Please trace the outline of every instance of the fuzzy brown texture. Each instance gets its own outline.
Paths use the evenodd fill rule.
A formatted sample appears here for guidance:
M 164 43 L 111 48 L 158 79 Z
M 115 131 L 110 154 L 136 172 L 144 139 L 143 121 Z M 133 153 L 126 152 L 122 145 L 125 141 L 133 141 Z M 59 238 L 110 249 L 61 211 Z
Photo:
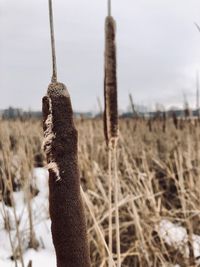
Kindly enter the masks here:
M 109 15 L 106 19 L 105 26 L 105 33 L 106 37 L 105 46 L 105 67 L 104 90 L 104 101 L 105 105 L 104 118 L 104 130 L 105 138 L 108 145 L 109 141 L 113 139 L 118 137 L 118 115 L 117 92 L 117 79 L 116 66 L 117 68 L 116 59 L 116 51 L 115 34 L 116 28 L 114 19 L 110 16 Z
M 57 267 L 91 267 L 90 260 L 84 211 L 80 191 L 80 182 L 78 166 L 77 149 L 77 143 L 78 139 L 77 132 L 74 125 L 73 118 L 73 113 L 69 94 L 64 84 L 58 83 L 51 83 L 48 88 L 47 96 L 43 97 L 43 118 L 44 132 L 48 133 L 46 120 L 48 120 L 52 123 L 52 127 L 49 131 L 51 138 L 44 145 L 44 150 L 46 151 L 48 163 L 56 165 L 57 170 L 51 169 L 49 166 L 49 203 L 50 215 L 52 223 L 51 227 L 54 246 L 56 251 L 57 261 Z M 47 150 L 45 146 L 48 146 Z

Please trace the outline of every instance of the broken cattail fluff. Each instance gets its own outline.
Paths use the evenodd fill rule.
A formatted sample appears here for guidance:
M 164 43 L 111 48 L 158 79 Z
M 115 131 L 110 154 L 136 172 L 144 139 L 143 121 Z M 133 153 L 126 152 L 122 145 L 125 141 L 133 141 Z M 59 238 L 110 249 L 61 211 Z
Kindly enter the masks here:
M 56 177 L 56 181 L 58 181 L 60 180 L 60 176 L 58 166 L 54 159 L 53 160 L 53 156 L 51 152 L 52 143 L 55 137 L 55 135 L 53 132 L 53 126 L 52 107 L 51 98 L 48 98 L 49 103 L 48 104 L 49 113 L 45 122 L 44 121 L 45 126 L 44 137 L 43 145 L 42 146 L 44 151 L 48 157 L 48 162 L 47 169 L 52 171 L 55 173 Z

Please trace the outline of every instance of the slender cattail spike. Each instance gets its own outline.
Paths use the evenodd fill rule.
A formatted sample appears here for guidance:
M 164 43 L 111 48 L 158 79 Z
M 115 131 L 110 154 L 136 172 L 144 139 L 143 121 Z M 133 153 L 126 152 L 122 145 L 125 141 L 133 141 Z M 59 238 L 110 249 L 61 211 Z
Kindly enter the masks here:
M 117 92 L 117 86 L 116 63 L 116 51 L 115 36 L 115 32 L 116 28 L 114 19 L 111 17 L 107 17 L 106 19 L 105 32 L 106 36 L 105 51 L 105 69 L 104 92 L 105 107 L 104 118 L 104 129 L 105 137 L 107 144 L 112 140 L 117 138 L 118 136 L 118 115 Z
M 54 34 L 54 30 L 53 15 L 52 0 L 49 0 L 49 13 L 50 29 L 51 41 L 52 57 L 52 66 L 53 70 L 52 79 L 52 83 L 55 82 L 57 82 L 57 73 L 56 58 L 55 41 Z
M 114 174 L 114 192 L 115 214 L 116 242 L 117 254 L 117 267 L 121 266 L 120 240 L 119 214 L 118 206 L 118 202 L 119 184 L 117 170 L 117 153 L 118 131 L 118 114 L 117 91 L 117 75 L 116 70 L 117 66 L 116 61 L 116 44 L 115 37 L 116 27 L 115 22 L 111 14 L 111 1 L 108 1 L 108 15 L 106 19 L 105 26 L 105 66 L 104 89 L 104 99 L 105 103 L 104 118 L 104 131 L 106 142 L 109 148 L 108 152 L 109 178 L 108 176 L 109 198 L 109 247 L 112 256 L 112 176 L 112 164 L 113 162 Z M 112 259 L 109 254 L 109 267 L 113 266 L 112 265 Z

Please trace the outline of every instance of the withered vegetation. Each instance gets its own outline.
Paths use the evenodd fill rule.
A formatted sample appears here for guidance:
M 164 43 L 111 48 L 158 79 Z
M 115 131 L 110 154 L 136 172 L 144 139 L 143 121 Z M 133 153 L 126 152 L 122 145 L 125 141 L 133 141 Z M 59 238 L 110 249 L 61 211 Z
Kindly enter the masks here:
M 147 119 L 126 119 L 120 120 L 120 127 L 118 161 L 118 174 L 120 182 L 119 204 L 121 252 L 122 266 L 126 267 L 135 266 L 148 266 L 152 267 L 169 266 L 177 264 L 184 267 L 193 266 L 194 258 L 191 251 L 189 260 L 179 248 L 171 246 L 165 242 L 159 234 L 156 227 L 163 219 L 167 219 L 188 229 L 188 233 L 200 234 L 200 217 L 199 213 L 200 161 L 200 121 L 177 119 L 176 123 L 168 117 L 165 121 L 165 132 L 163 132 L 163 120 L 151 120 L 151 132 Z M 27 181 L 30 172 L 34 166 L 41 166 L 46 164 L 41 148 L 43 139 L 42 124 L 38 121 L 31 120 L 27 121 L 0 121 L 0 151 L 1 201 L 4 200 L 5 205 L 12 205 L 11 190 L 27 190 Z M 81 183 L 93 214 L 107 243 L 108 241 L 108 219 L 109 215 L 108 211 L 107 156 L 103 133 L 103 126 L 100 120 L 82 120 L 75 120 L 79 135 L 78 151 Z M 108 254 L 99 232 L 95 228 L 94 219 L 86 206 L 86 210 L 91 260 L 94 267 L 107 266 L 108 262 Z M 37 194 L 33 178 L 30 182 L 30 191 L 32 195 Z M 114 261 L 116 252 L 115 239 L 115 229 L 113 229 L 113 243 Z M 2 217 L 5 228 L 9 230 L 9 225 L 6 217 Z M 59 181 L 54 177 L 52 182 L 59 185 Z M 10 177 L 12 181 L 12 186 L 8 183 Z M 71 132 L 76 137 L 76 130 Z M 24 243 L 24 237 L 20 241 Z

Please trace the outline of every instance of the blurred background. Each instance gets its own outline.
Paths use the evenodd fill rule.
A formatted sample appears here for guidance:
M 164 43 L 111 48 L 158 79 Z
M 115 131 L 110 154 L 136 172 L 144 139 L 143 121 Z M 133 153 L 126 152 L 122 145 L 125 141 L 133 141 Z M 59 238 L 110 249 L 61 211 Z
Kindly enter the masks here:
M 200 23 L 200 2 L 196 0 L 142 0 L 138 1 L 126 0 L 113 0 L 112 13 L 117 22 L 118 74 L 119 108 L 124 113 L 130 108 L 128 94 L 132 94 L 135 104 L 142 109 L 154 109 L 158 104 L 167 108 L 176 107 L 183 108 L 184 98 L 189 102 L 190 107 L 196 108 L 196 82 L 200 59 L 200 34 L 193 22 Z M 48 1 L 44 0 L 37 1 L 33 0 L 0 0 L 0 86 L 1 90 L 0 105 L 0 110 L 10 107 L 36 111 L 41 111 L 41 98 L 45 94 L 51 75 L 51 58 L 48 11 Z M 103 97 L 103 76 L 104 36 L 104 24 L 107 7 L 106 1 L 83 0 L 75 0 L 71 1 L 57 0 L 54 4 L 54 14 L 56 38 L 58 73 L 59 81 L 64 82 L 67 86 L 71 94 L 74 110 L 78 112 L 99 112 L 97 97 L 102 103 Z

